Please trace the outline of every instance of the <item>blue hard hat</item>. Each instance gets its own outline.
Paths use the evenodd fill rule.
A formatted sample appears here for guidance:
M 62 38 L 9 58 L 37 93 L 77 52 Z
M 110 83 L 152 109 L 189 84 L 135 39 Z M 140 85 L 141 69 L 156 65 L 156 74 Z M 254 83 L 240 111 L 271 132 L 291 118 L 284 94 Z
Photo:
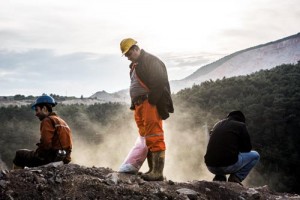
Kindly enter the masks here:
M 36 106 L 40 104 L 48 104 L 52 105 L 53 108 L 56 104 L 57 106 L 57 102 L 54 99 L 54 98 L 48 95 L 44 95 L 46 94 L 43 95 L 39 97 L 38 97 L 34 103 L 31 108 L 34 109 L 35 109 Z

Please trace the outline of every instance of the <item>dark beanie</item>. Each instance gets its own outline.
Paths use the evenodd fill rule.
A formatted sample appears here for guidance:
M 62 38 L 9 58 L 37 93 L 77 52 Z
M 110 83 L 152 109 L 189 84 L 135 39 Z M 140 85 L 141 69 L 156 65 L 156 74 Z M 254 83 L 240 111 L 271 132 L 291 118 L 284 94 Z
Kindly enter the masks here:
M 227 116 L 228 119 L 229 117 L 241 122 L 245 123 L 246 120 L 244 114 L 240 111 L 234 111 L 230 112 Z

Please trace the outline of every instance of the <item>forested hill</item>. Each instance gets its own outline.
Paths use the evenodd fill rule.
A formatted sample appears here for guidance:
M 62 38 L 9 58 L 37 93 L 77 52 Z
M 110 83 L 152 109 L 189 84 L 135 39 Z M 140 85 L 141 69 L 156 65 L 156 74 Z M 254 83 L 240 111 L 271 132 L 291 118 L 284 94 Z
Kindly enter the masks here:
M 278 190 L 300 192 L 300 149 L 299 147 L 300 139 L 300 61 L 296 65 L 282 65 L 270 70 L 260 71 L 254 74 L 213 81 L 208 81 L 204 82 L 200 85 L 195 85 L 191 88 L 180 91 L 176 96 L 175 100 L 175 104 L 181 104 L 182 108 L 193 107 L 194 123 L 199 124 L 209 121 L 208 127 L 211 127 L 216 120 L 222 118 L 230 111 L 234 109 L 242 110 L 246 116 L 248 129 L 252 139 L 254 149 L 258 150 L 261 155 L 261 161 L 257 169 L 264 178 L 268 178 L 269 185 Z M 256 176 L 256 181 L 260 178 Z
M 203 160 L 205 152 L 207 139 L 207 129 L 233 109 L 240 109 L 246 114 L 247 124 L 254 148 L 261 154 L 261 161 L 249 175 L 245 181 L 245 186 L 258 187 L 267 185 L 273 190 L 280 192 L 300 193 L 300 150 L 299 146 L 300 140 L 300 63 L 293 65 L 282 65 L 270 70 L 262 71 L 246 76 L 242 76 L 213 81 L 207 81 L 188 89 L 183 90 L 173 96 L 175 112 L 164 124 L 168 146 L 166 163 L 164 173 L 167 178 L 174 181 L 205 180 L 210 181 L 213 176 L 208 171 Z M 54 109 L 68 124 L 72 128 L 74 146 L 72 154 L 74 164 L 86 166 L 108 167 L 117 170 L 131 149 L 138 134 L 132 114 L 127 105 L 117 103 L 93 104 L 73 104 L 67 105 L 60 102 Z M 35 149 L 39 138 L 39 123 L 29 105 L 11 106 L 0 107 L 0 157 L 9 169 L 12 165 L 12 160 L 17 149 Z

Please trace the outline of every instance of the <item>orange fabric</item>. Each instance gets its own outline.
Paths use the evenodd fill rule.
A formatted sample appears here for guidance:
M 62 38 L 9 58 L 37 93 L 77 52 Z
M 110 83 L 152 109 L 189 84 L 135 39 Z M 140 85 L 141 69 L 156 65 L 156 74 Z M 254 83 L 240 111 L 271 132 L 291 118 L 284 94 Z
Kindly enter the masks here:
M 65 121 L 59 117 L 55 115 L 48 116 L 52 118 L 55 123 L 58 135 L 55 135 L 55 129 L 50 119 L 46 117 L 41 123 L 40 127 L 40 131 L 41 135 L 40 142 L 38 146 L 38 151 L 42 152 L 46 150 L 58 150 L 63 148 L 64 150 L 68 150 L 69 152 L 67 155 L 67 160 L 71 160 L 72 140 L 72 136 L 71 129 L 70 129 Z M 58 140 L 58 136 L 59 134 L 59 138 Z
M 39 147 L 43 149 L 61 149 L 61 145 L 65 149 L 72 149 L 72 137 L 70 128 L 68 126 L 65 121 L 60 118 L 56 116 L 52 115 L 51 118 L 54 120 L 58 135 L 59 135 L 59 139 L 55 135 L 54 137 L 55 128 L 54 128 L 50 119 L 46 118 L 42 121 L 40 128 L 41 135 Z M 61 144 L 60 146 L 59 140 L 60 140 Z
M 162 120 L 158 113 L 156 106 L 152 105 L 147 101 L 149 100 L 145 100 L 142 104 L 138 105 L 135 106 L 135 112 L 134 114 L 135 120 L 139 130 L 139 134 L 144 137 L 145 137 L 146 141 L 146 144 L 148 148 L 151 152 L 162 151 L 164 151 L 166 148 L 164 140 L 164 133 L 162 125 Z

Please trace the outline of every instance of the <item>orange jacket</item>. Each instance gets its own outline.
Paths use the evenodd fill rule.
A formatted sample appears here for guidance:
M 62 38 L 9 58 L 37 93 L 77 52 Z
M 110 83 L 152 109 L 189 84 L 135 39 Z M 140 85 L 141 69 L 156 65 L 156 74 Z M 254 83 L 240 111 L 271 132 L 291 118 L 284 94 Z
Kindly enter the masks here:
M 53 112 L 49 116 L 42 120 L 41 124 L 40 125 L 40 135 L 41 133 L 40 141 L 37 151 L 42 157 L 46 156 L 50 151 L 55 152 L 58 150 L 62 149 L 66 150 L 68 154 L 67 158 L 70 162 L 71 159 L 70 156 L 72 148 L 72 135 L 71 130 L 65 121 L 59 117 Z M 51 119 L 52 119 L 55 125 L 55 128 L 52 123 Z

